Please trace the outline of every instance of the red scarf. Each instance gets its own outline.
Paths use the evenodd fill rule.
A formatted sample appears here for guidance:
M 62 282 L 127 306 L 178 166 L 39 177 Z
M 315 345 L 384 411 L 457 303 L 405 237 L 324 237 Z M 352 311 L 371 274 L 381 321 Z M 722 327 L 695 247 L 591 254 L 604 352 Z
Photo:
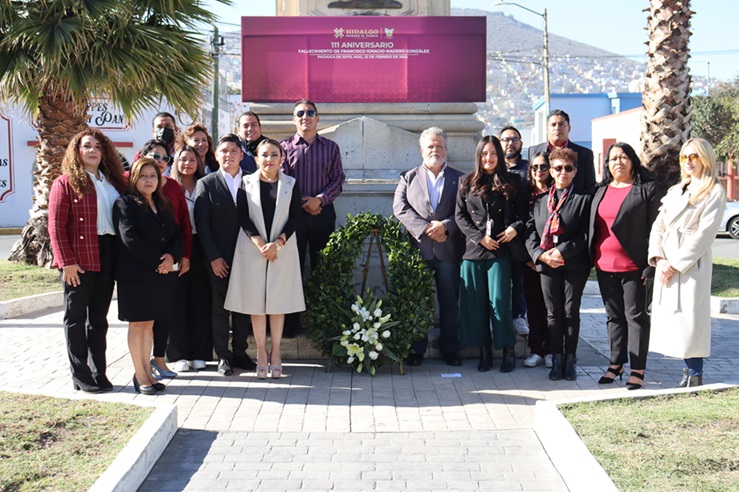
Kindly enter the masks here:
M 545 224 L 540 245 L 541 249 L 548 251 L 554 247 L 554 235 L 560 235 L 564 232 L 561 224 L 559 211 L 562 207 L 572 188 L 572 186 L 567 187 L 563 192 L 558 202 L 555 203 L 556 193 L 556 187 L 552 186 L 549 192 L 547 204 L 547 209 L 550 214 Z

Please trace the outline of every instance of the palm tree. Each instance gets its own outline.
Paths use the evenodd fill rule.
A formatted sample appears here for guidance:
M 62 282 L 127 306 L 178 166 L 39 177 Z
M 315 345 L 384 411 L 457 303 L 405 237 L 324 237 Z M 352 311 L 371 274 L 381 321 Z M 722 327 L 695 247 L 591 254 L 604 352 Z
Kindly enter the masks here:
M 34 116 L 38 129 L 39 146 L 36 157 L 34 199 L 29 221 L 11 255 L 11 259 L 42 265 L 51 264 L 51 252 L 47 230 L 48 196 L 52 182 L 59 175 L 62 157 L 71 138 L 86 126 L 88 101 L 104 97 L 118 106 L 127 117 L 133 117 L 149 106 L 161 104 L 164 98 L 178 110 L 195 115 L 201 98 L 197 96 L 212 75 L 210 58 L 198 36 L 197 26 L 215 21 L 215 15 L 199 6 L 199 0 L 0 0 L 0 99 L 21 105 Z M 217 0 L 228 5 L 231 0 Z
M 677 159 L 681 146 L 691 135 L 692 128 L 691 123 L 692 104 L 690 96 L 690 87 L 691 79 L 688 68 L 690 28 L 690 18 L 695 13 L 690 10 L 689 0 L 651 0 L 648 19 L 648 54 L 646 84 L 643 94 L 644 115 L 642 121 L 642 159 L 655 173 L 657 180 L 664 184 L 673 184 L 680 174 Z

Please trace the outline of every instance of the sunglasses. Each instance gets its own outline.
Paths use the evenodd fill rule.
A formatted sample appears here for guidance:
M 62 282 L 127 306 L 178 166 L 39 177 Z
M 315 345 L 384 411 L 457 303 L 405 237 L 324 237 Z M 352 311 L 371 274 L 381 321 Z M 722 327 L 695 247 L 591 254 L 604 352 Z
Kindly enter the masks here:
M 534 172 L 540 172 L 547 171 L 551 168 L 549 164 L 541 164 L 539 165 L 532 165 L 531 167 Z
M 572 165 L 566 165 L 562 166 L 553 166 L 552 168 L 555 172 L 559 173 L 563 171 L 569 173 L 573 172 L 576 168 Z
M 170 163 L 172 159 L 171 157 L 166 155 L 162 155 L 158 153 L 151 153 L 146 156 L 152 158 L 155 160 L 160 160 L 166 163 Z
M 680 155 L 679 157 L 679 161 L 682 165 L 683 164 L 688 161 L 691 163 L 695 163 L 700 160 L 700 156 L 698 154 L 694 153 L 693 154 L 687 155 Z
M 299 118 L 304 116 L 305 115 L 306 115 L 311 118 L 316 116 L 317 112 L 313 110 L 300 110 L 295 113 L 295 116 L 299 117 Z

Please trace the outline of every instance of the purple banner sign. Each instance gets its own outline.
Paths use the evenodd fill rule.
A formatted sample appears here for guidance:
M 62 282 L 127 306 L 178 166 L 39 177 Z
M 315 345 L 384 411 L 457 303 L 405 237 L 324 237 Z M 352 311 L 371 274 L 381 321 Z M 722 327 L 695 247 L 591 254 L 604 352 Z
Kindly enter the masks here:
M 304 98 L 320 102 L 482 102 L 486 100 L 486 19 L 482 17 L 348 17 L 242 17 L 242 100 L 250 102 L 292 102 Z

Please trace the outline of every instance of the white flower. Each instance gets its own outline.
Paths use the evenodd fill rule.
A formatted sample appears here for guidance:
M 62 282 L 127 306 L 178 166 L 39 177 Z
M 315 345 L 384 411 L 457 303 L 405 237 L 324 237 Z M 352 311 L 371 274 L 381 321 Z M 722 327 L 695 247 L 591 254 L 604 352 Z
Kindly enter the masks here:
M 345 330 L 342 332 L 342 336 L 343 335 L 347 336 L 351 334 L 351 331 L 349 330 Z
M 374 351 L 370 351 L 369 354 L 368 354 L 371 360 L 376 360 L 379 356 L 379 354 L 378 353 Z
M 384 338 L 388 338 L 392 335 L 391 334 L 389 330 L 385 330 L 382 334 L 382 337 Z
M 347 340 L 341 340 L 340 344 L 345 347 L 349 345 L 349 341 Z
M 380 318 L 382 315 L 382 310 L 378 308 L 376 309 L 375 309 L 374 313 L 373 313 L 376 318 Z
M 353 337 L 355 340 L 359 340 L 361 337 L 361 333 L 355 333 L 354 337 Z
M 356 323 L 353 323 L 353 331 L 359 331 L 361 328 L 358 322 L 354 322 Z
M 381 343 L 377 343 L 375 346 L 376 351 L 381 352 L 383 348 L 383 345 Z
M 369 338 L 365 333 L 364 336 L 363 334 L 361 338 L 362 340 L 362 341 L 366 342 L 370 339 Z
M 359 312 L 359 309 L 356 303 L 354 304 L 352 304 L 351 308 L 352 312 L 357 313 Z
M 354 356 L 350 356 L 349 358 L 348 356 L 347 362 L 349 363 L 353 363 L 355 359 Z
M 381 322 L 375 322 L 373 325 L 374 328 L 377 329 L 381 328 L 382 324 Z

